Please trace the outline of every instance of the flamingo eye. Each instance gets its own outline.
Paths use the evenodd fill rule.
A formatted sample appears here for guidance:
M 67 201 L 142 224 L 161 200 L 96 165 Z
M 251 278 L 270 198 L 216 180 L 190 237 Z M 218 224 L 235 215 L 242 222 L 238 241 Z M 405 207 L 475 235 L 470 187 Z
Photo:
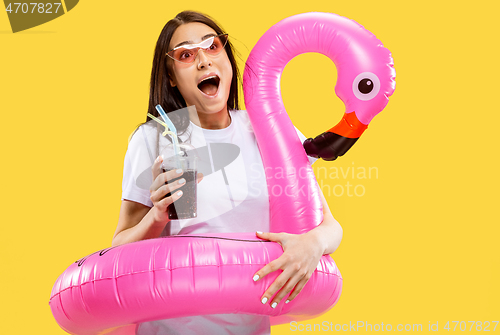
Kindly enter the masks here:
M 355 96 L 359 99 L 363 101 L 367 101 L 372 99 L 379 93 L 380 89 L 380 81 L 378 77 L 374 73 L 368 72 L 364 72 L 355 77 L 353 82 L 352 89 Z

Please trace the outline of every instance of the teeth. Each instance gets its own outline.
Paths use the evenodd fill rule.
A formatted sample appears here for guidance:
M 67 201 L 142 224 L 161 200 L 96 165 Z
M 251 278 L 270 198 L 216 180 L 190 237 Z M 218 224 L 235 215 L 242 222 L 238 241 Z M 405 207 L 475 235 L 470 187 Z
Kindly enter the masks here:
M 205 78 L 198 83 L 200 83 L 206 80 L 214 78 L 219 78 L 216 76 L 212 76 Z

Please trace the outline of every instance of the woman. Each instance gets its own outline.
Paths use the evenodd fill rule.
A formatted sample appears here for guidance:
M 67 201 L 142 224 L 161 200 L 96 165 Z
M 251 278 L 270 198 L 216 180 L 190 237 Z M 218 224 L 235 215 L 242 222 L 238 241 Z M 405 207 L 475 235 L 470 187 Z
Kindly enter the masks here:
M 252 278 L 256 281 L 279 269 L 281 273 L 271 286 L 258 298 L 273 309 L 284 299 L 292 301 L 300 292 L 314 271 L 322 254 L 332 254 L 339 246 L 342 236 L 342 228 L 333 217 L 321 191 L 324 219 L 318 227 L 304 234 L 269 233 L 269 201 L 262 162 L 247 113 L 238 108 L 238 84 L 239 74 L 233 54 L 233 48 L 222 29 L 208 16 L 193 11 L 185 11 L 180 13 L 166 24 L 157 42 L 152 72 L 149 113 L 158 116 L 154 106 L 161 104 L 176 125 L 181 141 L 188 141 L 196 147 L 213 143 L 232 143 L 242 150 L 235 162 L 236 169 L 231 170 L 230 166 L 204 176 L 198 175 L 198 218 L 187 220 L 169 220 L 167 207 L 182 196 L 182 184 L 173 183 L 166 185 L 164 181 L 176 178 L 180 175 L 176 170 L 161 172 L 162 157 L 157 155 L 167 139 L 161 135 L 152 120 L 140 126 L 130 141 L 125 159 L 122 202 L 118 224 L 113 240 L 113 246 L 166 235 L 217 232 L 234 232 L 257 231 L 257 237 L 279 243 L 284 251 L 283 255 L 260 269 Z M 270 334 L 269 318 L 264 316 L 232 314 L 198 316 L 141 323 L 137 334 Z M 152 166 L 152 177 L 149 190 L 138 188 L 136 163 L 142 161 L 139 147 L 144 142 L 150 152 L 150 141 L 156 135 L 157 142 L 156 159 Z M 172 112 L 187 106 L 193 106 L 185 116 L 179 116 Z M 306 138 L 297 130 L 299 136 L 303 142 Z M 225 187 L 216 186 L 222 179 Z

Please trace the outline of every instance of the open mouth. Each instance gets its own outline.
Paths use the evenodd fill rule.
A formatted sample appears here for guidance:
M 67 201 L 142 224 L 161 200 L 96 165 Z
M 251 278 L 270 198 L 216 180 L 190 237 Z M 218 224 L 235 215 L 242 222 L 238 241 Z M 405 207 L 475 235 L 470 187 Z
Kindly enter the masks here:
M 215 75 L 204 79 L 197 85 L 199 90 L 203 92 L 205 94 L 210 96 L 214 96 L 217 93 L 220 81 L 220 78 Z

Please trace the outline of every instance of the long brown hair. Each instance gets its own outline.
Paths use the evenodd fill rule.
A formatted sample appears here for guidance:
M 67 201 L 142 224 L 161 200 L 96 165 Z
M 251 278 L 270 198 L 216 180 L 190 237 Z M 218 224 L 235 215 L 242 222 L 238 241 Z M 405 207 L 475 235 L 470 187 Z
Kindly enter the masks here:
M 172 60 L 165 54 L 169 51 L 169 45 L 172 37 L 177 28 L 182 25 L 187 23 L 196 22 L 202 23 L 213 29 L 218 35 L 227 33 L 208 15 L 193 11 L 183 11 L 167 22 L 160 34 L 155 49 L 151 75 L 148 113 L 149 113 L 159 118 L 159 114 L 155 108 L 159 103 L 167 113 L 186 107 L 185 101 L 177 87 L 172 87 L 170 84 Z M 239 110 L 238 88 L 241 78 L 234 55 L 234 48 L 229 38 L 225 49 L 233 71 L 233 75 L 227 104 L 228 110 Z M 175 119 L 176 115 L 172 114 L 172 121 L 176 126 L 179 135 L 185 132 L 189 124 L 189 119 L 185 113 L 186 117 Z M 152 119 L 147 115 L 146 122 Z

